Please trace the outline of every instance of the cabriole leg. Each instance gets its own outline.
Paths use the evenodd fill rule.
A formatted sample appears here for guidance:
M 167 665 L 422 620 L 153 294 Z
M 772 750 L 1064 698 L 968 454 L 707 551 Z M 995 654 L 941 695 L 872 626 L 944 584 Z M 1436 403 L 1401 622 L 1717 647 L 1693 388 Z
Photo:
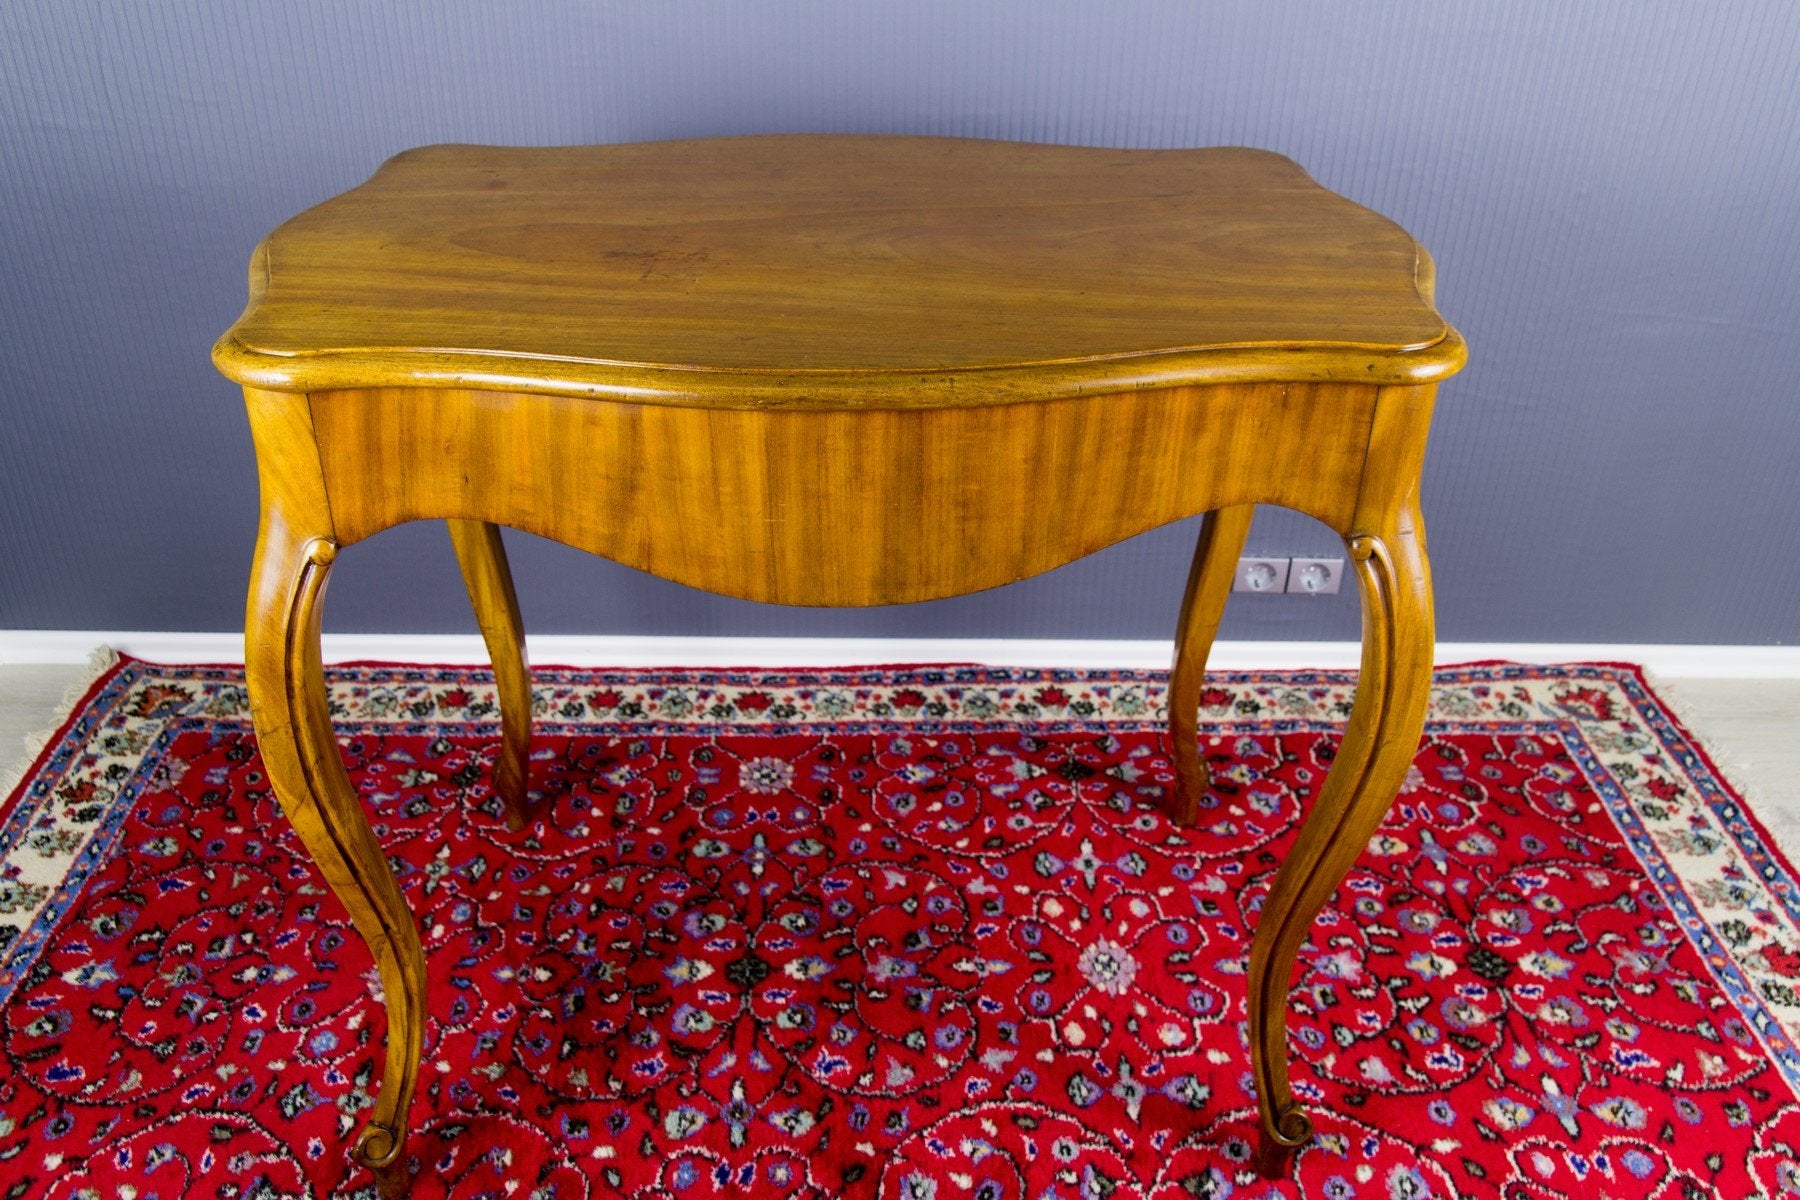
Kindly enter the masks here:
M 281 806 L 375 958 L 385 993 L 387 1022 L 385 1069 L 371 1116 L 352 1151 L 355 1160 L 375 1173 L 384 1196 L 392 1200 L 406 1191 L 405 1128 L 422 1050 L 425 979 L 423 952 L 414 922 L 347 776 L 331 726 L 319 645 L 320 605 L 337 548 L 332 540 L 291 529 L 279 511 L 265 511 L 255 558 L 247 612 L 246 669 L 252 713 L 263 764 Z
M 499 699 L 502 735 L 492 783 L 502 802 L 508 828 L 521 830 L 530 816 L 528 770 L 532 712 L 531 678 L 527 661 L 521 615 L 499 527 L 487 522 L 453 519 L 446 522 L 474 611 L 492 662 Z
M 1177 781 L 1168 813 L 1176 825 L 1191 826 L 1196 819 L 1199 802 L 1208 785 L 1208 769 L 1197 745 L 1197 715 L 1207 661 L 1235 577 L 1236 567 L 1252 523 L 1254 504 L 1221 508 L 1204 516 L 1178 619 L 1174 659 L 1167 695 L 1170 740 Z
M 1311 1121 L 1293 1098 L 1289 1078 L 1286 1039 L 1287 1002 L 1296 955 L 1322 905 L 1330 898 L 1381 822 L 1404 780 L 1419 743 L 1431 682 L 1433 611 L 1423 530 L 1416 507 L 1410 504 L 1387 529 L 1346 538 L 1359 586 L 1363 615 L 1363 649 L 1355 703 L 1342 743 L 1317 799 L 1274 882 L 1254 932 L 1249 968 L 1249 1032 L 1262 1132 L 1258 1161 L 1265 1174 L 1280 1173 L 1286 1156 L 1311 1138 Z

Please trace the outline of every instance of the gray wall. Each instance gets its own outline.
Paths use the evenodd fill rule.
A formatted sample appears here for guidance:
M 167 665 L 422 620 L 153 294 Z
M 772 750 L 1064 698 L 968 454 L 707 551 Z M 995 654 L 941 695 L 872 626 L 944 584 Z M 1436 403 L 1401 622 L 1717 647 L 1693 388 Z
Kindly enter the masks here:
M 1289 153 L 1327 185 L 1400 221 L 1437 255 L 1441 306 L 1472 344 L 1472 366 L 1442 390 L 1426 494 L 1445 639 L 1770 643 L 1800 640 L 1800 68 L 1800 11 L 1788 0 L 1564 0 L 1143 2 L 764 0 L 622 2 L 11 0 L 0 17 L 0 627 L 224 630 L 237 626 L 256 513 L 251 451 L 237 393 L 210 370 L 207 347 L 240 309 L 247 253 L 283 217 L 360 181 L 388 154 L 433 140 L 549 144 L 773 131 L 911 132 L 1128 146 L 1258 145 Z M 538 632 L 1154 637 L 1169 633 L 1192 535 L 1191 521 L 1151 533 L 1045 577 L 987 594 L 910 608 L 818 613 L 717 600 L 521 535 L 511 537 L 527 621 Z M 327 625 L 357 631 L 470 629 L 441 529 L 408 526 L 344 556 Z M 1227 637 L 1354 637 L 1355 602 L 1342 598 L 1241 598 L 1227 618 Z M 1251 546 L 1273 553 L 1322 552 L 1331 536 L 1293 513 L 1261 517 Z

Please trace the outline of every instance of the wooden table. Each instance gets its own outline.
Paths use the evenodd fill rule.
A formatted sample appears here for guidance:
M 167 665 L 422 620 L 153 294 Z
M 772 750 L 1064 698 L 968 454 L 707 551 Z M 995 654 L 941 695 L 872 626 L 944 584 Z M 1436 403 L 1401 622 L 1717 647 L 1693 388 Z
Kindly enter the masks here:
M 519 614 L 497 525 L 528 530 L 680 582 L 732 596 L 798 605 L 879 605 L 958 595 L 1034 575 L 1171 520 L 1207 512 L 1181 608 L 1169 697 L 1177 823 L 1191 823 L 1207 780 L 1194 729 L 1203 669 L 1256 503 L 1307 512 L 1344 537 L 1363 601 L 1363 672 L 1344 744 L 1260 915 L 1249 966 L 1250 1043 L 1267 1155 L 1311 1136 L 1288 1084 L 1284 1006 L 1296 955 L 1309 926 L 1389 807 L 1418 744 L 1430 675 L 1433 610 L 1417 490 L 1436 384 L 1464 363 L 1464 343 L 1433 309 L 1431 259 L 1401 228 L 1320 187 L 1287 158 L 1251 149 L 1123 151 L 930 138 L 787 136 L 551 149 L 433 146 L 396 156 L 366 183 L 286 222 L 255 250 L 248 308 L 213 351 L 219 370 L 244 386 L 262 481 L 261 525 L 247 609 L 246 669 L 262 757 L 286 813 L 373 951 L 385 990 L 389 1032 L 381 1091 L 353 1152 L 394 1195 L 405 1188 L 404 1142 L 428 996 L 417 928 L 346 776 L 327 712 L 318 636 L 321 597 L 339 549 L 406 520 L 445 518 L 496 670 L 504 730 L 495 783 L 514 828 L 531 819 L 526 770 L 531 704 Z

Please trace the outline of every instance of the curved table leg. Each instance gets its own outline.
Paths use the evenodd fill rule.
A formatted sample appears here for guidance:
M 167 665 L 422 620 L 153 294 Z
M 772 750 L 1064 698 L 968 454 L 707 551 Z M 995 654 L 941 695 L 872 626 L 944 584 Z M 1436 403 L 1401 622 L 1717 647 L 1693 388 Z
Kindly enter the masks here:
M 1312 810 L 1278 874 L 1256 925 L 1249 962 L 1249 1034 L 1262 1131 L 1258 1165 L 1268 1174 L 1280 1171 L 1284 1157 L 1311 1138 L 1311 1121 L 1293 1098 L 1288 1075 L 1286 1011 L 1295 958 L 1320 908 L 1331 897 L 1391 806 L 1417 751 L 1430 687 L 1433 644 L 1433 610 L 1423 529 L 1416 506 L 1410 504 L 1385 531 L 1352 534 L 1346 540 L 1355 567 L 1363 608 L 1363 650 L 1355 703 L 1345 735 Z
M 330 723 L 319 645 L 320 604 L 337 548 L 331 540 L 291 529 L 278 511 L 265 513 L 259 536 L 247 612 L 246 671 L 253 718 L 263 763 L 278 799 L 309 852 L 372 951 L 384 987 L 388 1028 L 384 1073 L 371 1115 L 352 1152 L 355 1160 L 374 1172 L 385 1197 L 402 1196 L 408 1181 L 404 1146 L 406 1119 L 421 1057 L 425 992 L 424 960 L 416 926 L 349 781 Z
M 446 521 L 465 584 L 492 663 L 499 698 L 502 738 L 494 769 L 493 785 L 502 802 L 507 824 L 514 831 L 522 830 L 530 814 L 528 768 L 532 713 L 531 677 L 526 657 L 522 621 L 499 527 L 487 522 L 453 519 Z
M 1177 783 L 1168 814 L 1177 825 L 1192 826 L 1197 816 L 1199 802 L 1208 785 L 1208 770 L 1197 744 L 1197 715 L 1207 659 L 1235 578 L 1236 566 L 1251 526 L 1255 506 L 1248 504 L 1221 508 L 1204 516 L 1178 619 L 1174 659 L 1167 695 L 1169 730 Z

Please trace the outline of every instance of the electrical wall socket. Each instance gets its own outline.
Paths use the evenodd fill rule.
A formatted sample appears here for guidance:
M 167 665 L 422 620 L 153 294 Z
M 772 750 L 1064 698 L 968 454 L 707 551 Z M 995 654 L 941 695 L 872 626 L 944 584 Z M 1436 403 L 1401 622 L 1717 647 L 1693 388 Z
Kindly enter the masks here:
M 1291 594 L 1327 595 L 1337 593 L 1340 587 L 1344 563 L 1344 559 L 1302 558 L 1297 557 L 1290 560 L 1290 567 L 1286 582 L 1286 591 Z
M 1232 591 L 1271 594 L 1329 595 L 1339 593 L 1345 560 L 1338 558 L 1309 558 L 1245 557 L 1239 559 Z
M 1289 577 L 1289 558 L 1244 557 L 1239 559 L 1233 586 L 1233 592 L 1249 592 L 1267 594 L 1281 593 L 1285 588 Z

